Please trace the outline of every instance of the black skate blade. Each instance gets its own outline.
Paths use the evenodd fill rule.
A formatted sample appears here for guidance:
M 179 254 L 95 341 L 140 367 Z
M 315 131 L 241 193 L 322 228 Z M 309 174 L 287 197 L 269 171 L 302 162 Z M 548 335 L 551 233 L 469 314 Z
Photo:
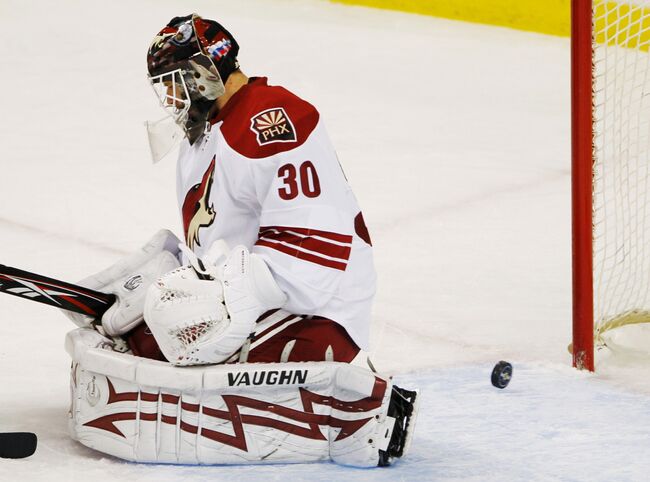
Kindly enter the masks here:
M 419 389 L 414 389 L 415 397 L 413 401 L 413 405 L 412 412 L 407 424 L 406 438 L 404 443 L 403 454 L 404 455 L 409 452 L 415 430 L 415 426 L 419 409 L 420 401 L 421 401 Z
M 37 437 L 34 433 L 28 432 L 10 432 L 8 433 L 0 433 L 0 458 L 5 458 L 18 459 L 31 456 L 35 452 L 37 445 Z
M 412 440 L 420 402 L 419 390 L 408 390 L 393 386 L 393 393 L 387 416 L 395 417 L 395 423 L 389 444 L 387 450 L 380 450 L 379 455 L 378 466 L 383 467 L 390 466 L 395 459 L 403 457 L 409 450 Z M 393 397 L 397 394 L 396 398 Z

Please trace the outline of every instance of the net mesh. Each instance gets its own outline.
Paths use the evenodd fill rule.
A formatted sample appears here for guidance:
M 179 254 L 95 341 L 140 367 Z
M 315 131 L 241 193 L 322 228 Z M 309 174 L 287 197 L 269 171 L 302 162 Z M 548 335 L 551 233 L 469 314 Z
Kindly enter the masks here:
M 594 100 L 594 199 L 593 212 L 594 234 L 594 319 L 596 342 L 606 331 L 619 326 L 650 321 L 650 207 L 648 203 L 650 191 L 650 0 L 618 2 L 594 0 L 593 24 Z

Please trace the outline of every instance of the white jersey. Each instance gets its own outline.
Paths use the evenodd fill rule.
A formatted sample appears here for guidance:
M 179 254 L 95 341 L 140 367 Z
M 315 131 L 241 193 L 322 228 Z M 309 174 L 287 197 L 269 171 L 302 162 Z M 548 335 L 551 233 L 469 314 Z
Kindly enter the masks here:
M 210 131 L 190 146 L 186 139 L 182 145 L 177 168 L 177 193 L 182 215 L 186 243 L 200 258 L 217 239 L 223 239 L 232 247 L 241 243 L 266 262 L 279 286 L 289 299 L 283 309 L 296 314 L 321 316 L 341 324 L 360 348 L 368 349 L 371 304 L 376 290 L 376 282 L 371 243 L 359 206 L 345 178 L 318 112 L 313 106 L 281 87 L 267 85 L 266 78 L 254 78 L 237 92 L 212 122 Z

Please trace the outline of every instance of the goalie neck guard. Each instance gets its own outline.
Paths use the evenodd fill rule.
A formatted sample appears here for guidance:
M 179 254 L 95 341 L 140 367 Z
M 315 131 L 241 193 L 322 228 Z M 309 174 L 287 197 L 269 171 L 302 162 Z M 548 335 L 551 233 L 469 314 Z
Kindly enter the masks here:
M 147 53 L 147 63 L 149 78 L 163 107 L 183 131 L 191 145 L 203 134 L 208 117 L 216 99 L 225 93 L 224 85 L 231 73 L 239 68 L 237 57 L 239 47 L 235 39 L 225 28 L 215 21 L 204 19 L 195 14 L 183 17 L 174 17 L 154 38 Z

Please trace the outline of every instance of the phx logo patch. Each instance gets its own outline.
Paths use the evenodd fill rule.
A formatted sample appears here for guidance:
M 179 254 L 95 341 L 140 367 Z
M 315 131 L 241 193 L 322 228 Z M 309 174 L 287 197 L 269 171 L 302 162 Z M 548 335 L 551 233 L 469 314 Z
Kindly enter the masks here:
M 251 118 L 251 129 L 257 136 L 257 141 L 260 146 L 276 142 L 296 142 L 296 135 L 294 127 L 291 121 L 283 108 L 278 107 L 265 110 L 257 114 Z

